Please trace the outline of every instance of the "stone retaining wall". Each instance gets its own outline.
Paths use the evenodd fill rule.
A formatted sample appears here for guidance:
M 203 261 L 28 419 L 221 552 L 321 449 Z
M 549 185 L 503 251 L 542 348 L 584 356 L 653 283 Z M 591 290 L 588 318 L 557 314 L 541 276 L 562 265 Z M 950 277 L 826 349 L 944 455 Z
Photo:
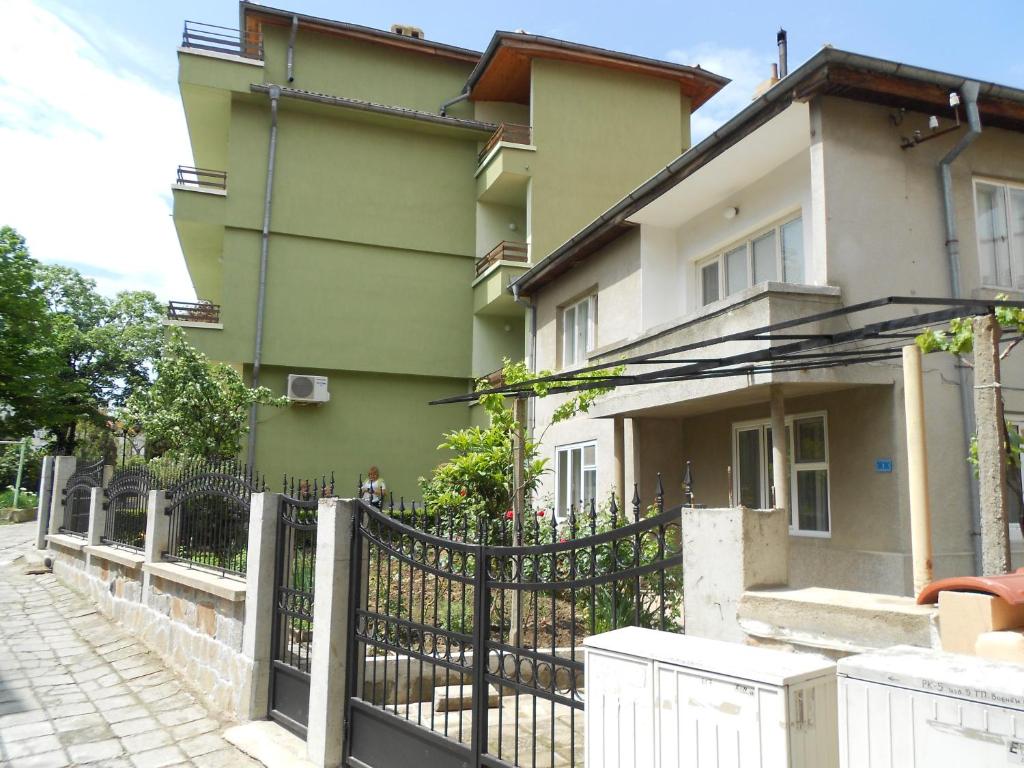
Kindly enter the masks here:
M 144 590 L 142 566 L 133 567 L 108 560 L 97 555 L 51 545 L 54 575 L 67 585 L 88 596 L 102 613 L 125 627 L 162 658 L 167 665 L 194 685 L 207 704 L 230 717 L 239 717 L 248 710 L 253 662 L 242 655 L 242 636 L 245 617 L 245 601 L 231 601 L 155 575 L 150 576 L 148 589 Z

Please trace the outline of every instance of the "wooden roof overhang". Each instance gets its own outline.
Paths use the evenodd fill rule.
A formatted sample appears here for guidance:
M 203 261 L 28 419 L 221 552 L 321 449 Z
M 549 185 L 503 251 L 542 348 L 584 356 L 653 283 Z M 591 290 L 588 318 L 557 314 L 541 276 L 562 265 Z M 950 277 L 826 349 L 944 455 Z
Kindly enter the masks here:
M 363 26 L 295 13 L 243 1 L 240 5 L 241 24 L 249 42 L 255 43 L 260 40 L 260 31 L 263 26 L 291 27 L 293 18 L 297 18 L 301 29 L 336 37 L 363 41 L 421 54 L 435 56 L 473 64 L 478 62 L 481 54 L 476 51 Z
M 497 32 L 467 84 L 471 100 L 480 101 L 501 101 L 529 105 L 531 62 L 536 58 L 584 64 L 678 82 L 682 94 L 690 98 L 693 110 L 703 104 L 728 83 L 728 79 L 695 66 L 688 66 L 547 38 L 519 33 Z

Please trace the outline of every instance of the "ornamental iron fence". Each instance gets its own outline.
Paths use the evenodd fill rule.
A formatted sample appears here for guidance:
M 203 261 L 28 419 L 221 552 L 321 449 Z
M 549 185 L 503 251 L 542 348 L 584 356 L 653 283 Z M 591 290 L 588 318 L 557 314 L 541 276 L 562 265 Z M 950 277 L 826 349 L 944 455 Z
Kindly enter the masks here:
M 84 538 L 88 532 L 92 489 L 102 485 L 104 463 L 102 458 L 92 461 L 84 462 L 76 467 L 75 471 L 69 478 L 62 493 L 63 511 L 63 518 L 59 527 L 59 533 Z
M 667 631 L 682 630 L 681 506 L 665 510 L 660 476 L 655 503 L 644 508 L 635 489 L 631 505 L 622 511 L 614 497 L 600 507 L 593 501 L 559 519 L 544 509 L 528 514 L 517 529 L 514 519 L 474 520 L 434 515 L 422 507 L 401 520 L 361 500 L 357 505 L 351 574 L 349 660 L 346 715 L 349 724 L 348 757 L 354 763 L 382 766 L 402 765 L 402 754 L 420 754 L 429 765 L 570 766 L 583 765 L 583 638 L 622 626 L 640 626 Z
M 139 551 L 144 548 L 146 529 L 149 491 L 160 487 L 160 481 L 152 471 L 142 465 L 120 469 L 115 471 L 108 486 L 104 491 L 106 513 L 103 530 L 100 539 L 103 544 Z

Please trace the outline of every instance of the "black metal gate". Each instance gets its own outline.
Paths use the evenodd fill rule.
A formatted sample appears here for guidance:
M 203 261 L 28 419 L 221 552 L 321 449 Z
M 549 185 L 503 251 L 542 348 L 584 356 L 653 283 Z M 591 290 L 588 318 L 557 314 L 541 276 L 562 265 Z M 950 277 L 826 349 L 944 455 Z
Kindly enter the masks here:
M 147 519 L 148 496 L 151 489 L 159 488 L 159 482 L 150 470 L 144 467 L 130 467 L 116 471 L 104 492 L 107 513 L 101 539 L 104 544 L 141 551 L 144 547 Z
M 75 472 L 71 475 L 63 491 L 63 519 L 59 527 L 60 533 L 83 537 L 88 533 L 92 489 L 102 485 L 103 458 L 95 461 L 84 463 L 76 468 Z
M 279 500 L 271 666 L 269 701 L 270 717 L 305 739 L 308 720 L 310 680 L 318 501 L 314 492 L 312 499 L 305 500 L 282 495 Z
M 478 522 L 443 520 L 423 509 L 403 513 L 403 521 L 360 501 L 354 528 L 346 721 L 348 764 L 385 768 L 393 766 L 583 766 L 583 639 L 592 634 L 631 625 L 681 632 L 682 572 L 679 507 L 666 511 L 659 500 L 642 514 L 636 494 L 628 517 L 617 510 L 614 500 L 600 514 L 592 501 L 584 514 L 571 513 L 558 522 L 548 510 L 533 511 L 524 522 L 516 544 L 511 519 Z

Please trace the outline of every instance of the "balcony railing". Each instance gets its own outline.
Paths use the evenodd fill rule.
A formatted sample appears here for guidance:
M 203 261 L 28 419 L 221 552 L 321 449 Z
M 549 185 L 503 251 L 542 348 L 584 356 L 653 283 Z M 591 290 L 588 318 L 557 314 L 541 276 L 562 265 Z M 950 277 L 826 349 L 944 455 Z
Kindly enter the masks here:
M 168 320 L 186 322 L 216 324 L 220 322 L 221 306 L 207 302 L 188 302 L 172 301 L 168 303 L 167 316 Z
M 476 261 L 476 276 L 481 276 L 491 265 L 501 261 L 528 262 L 528 247 L 525 243 L 502 241 L 486 255 Z
M 242 35 L 241 30 L 191 21 L 185 21 L 182 38 L 182 47 L 203 50 L 261 60 L 263 59 L 263 48 L 261 36 Z
M 205 169 L 187 166 L 178 166 L 177 170 L 176 181 L 178 185 L 222 190 L 226 190 L 227 171 Z
M 491 135 L 478 156 L 478 164 L 483 162 L 493 148 L 501 142 L 530 145 L 531 141 L 531 126 L 509 123 L 501 123 L 495 132 Z

